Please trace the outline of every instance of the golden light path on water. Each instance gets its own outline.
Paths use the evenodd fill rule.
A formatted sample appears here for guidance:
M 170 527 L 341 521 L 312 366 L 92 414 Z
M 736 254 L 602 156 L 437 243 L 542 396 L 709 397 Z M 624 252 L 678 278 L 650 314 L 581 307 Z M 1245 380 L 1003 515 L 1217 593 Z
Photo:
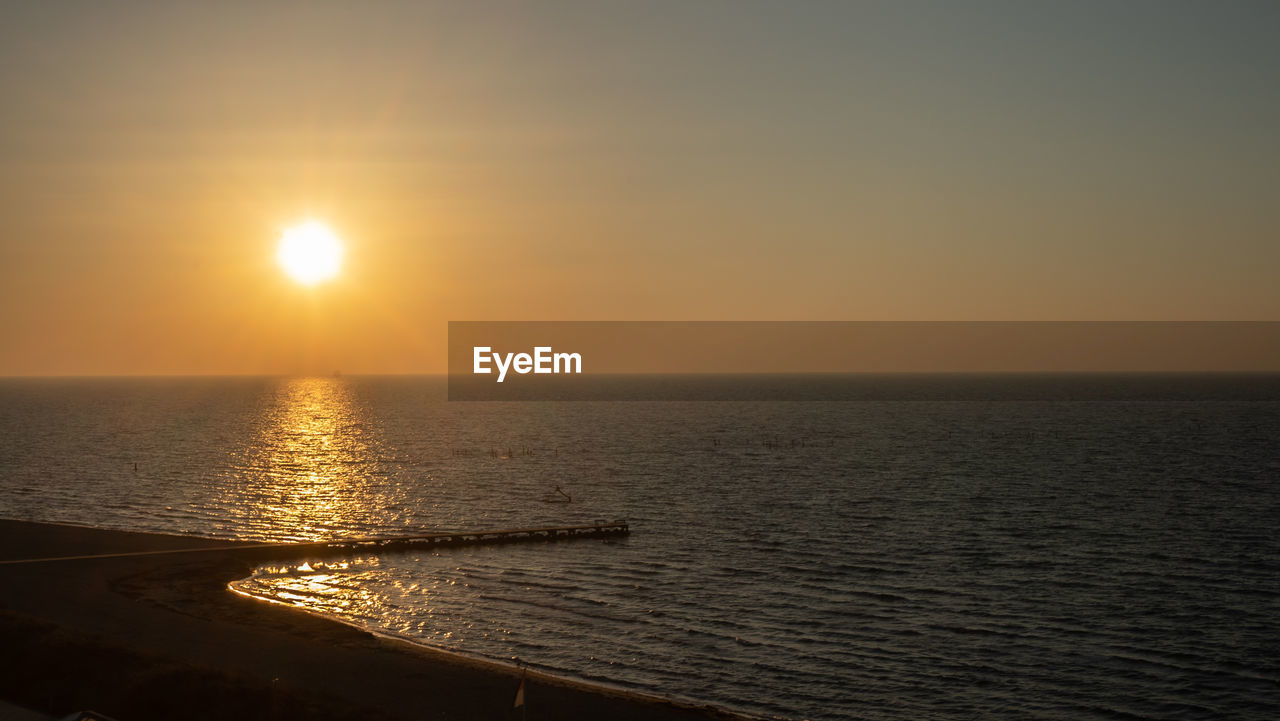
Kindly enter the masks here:
M 348 381 L 338 378 L 301 378 L 285 380 L 263 411 L 254 441 L 244 445 L 242 461 L 236 465 L 244 471 L 242 487 L 229 486 L 221 504 L 257 525 L 269 524 L 269 535 L 287 541 L 307 541 L 346 536 L 391 535 L 408 520 L 404 513 L 412 503 L 402 484 L 390 482 L 386 464 L 388 454 L 366 405 L 355 396 Z M 383 564 L 378 556 L 350 560 L 264 566 L 255 575 L 257 581 L 271 585 L 272 600 L 351 621 L 371 621 L 384 614 L 386 598 L 368 589 Z M 243 584 L 234 584 L 236 591 L 244 593 Z M 428 592 L 416 587 L 409 591 Z
M 367 534 L 372 527 L 389 529 L 402 524 L 405 491 L 399 484 L 388 484 L 379 460 L 386 454 L 369 413 L 343 379 L 301 378 L 284 380 L 259 413 L 253 440 L 238 447 L 231 471 L 236 482 L 225 485 L 220 504 L 229 509 L 243 527 L 266 529 L 269 536 L 288 541 L 304 541 Z

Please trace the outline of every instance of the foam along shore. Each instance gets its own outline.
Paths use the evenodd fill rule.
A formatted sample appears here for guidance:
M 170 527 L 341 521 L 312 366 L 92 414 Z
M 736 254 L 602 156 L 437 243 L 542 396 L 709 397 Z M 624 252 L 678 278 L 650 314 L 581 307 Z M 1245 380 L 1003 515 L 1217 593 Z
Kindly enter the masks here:
M 727 712 L 535 674 L 526 680 L 524 709 L 512 708 L 520 673 L 516 668 L 378 637 L 350 626 L 229 592 L 228 583 L 253 573 L 254 555 L 234 552 L 250 544 L 187 537 L 110 531 L 69 526 L 0 520 L 0 561 L 39 558 L 115 555 L 40 563 L 0 564 L 0 634 L 8 647 L 0 662 L 0 699 L 57 716 L 87 707 L 124 721 L 152 719 L 516 719 L 633 719 L 678 720 L 743 718 Z M 149 554 L 144 552 L 197 548 L 230 549 L 230 553 Z

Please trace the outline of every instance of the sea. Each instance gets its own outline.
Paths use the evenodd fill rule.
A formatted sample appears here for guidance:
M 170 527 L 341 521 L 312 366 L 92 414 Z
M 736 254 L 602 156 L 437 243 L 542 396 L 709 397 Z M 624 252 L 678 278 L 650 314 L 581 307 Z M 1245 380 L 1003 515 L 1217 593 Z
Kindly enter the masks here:
M 1280 380 L 1276 376 L 871 377 L 807 381 L 806 400 L 752 400 L 750 383 L 732 400 L 450 402 L 441 377 L 2 379 L 0 388 L 0 517 L 202 537 L 288 541 L 579 524 L 626 518 L 633 532 L 626 538 L 426 550 L 299 564 L 267 564 L 233 585 L 241 593 L 284 603 L 408 641 L 614 687 L 762 716 L 792 719 L 1276 719 L 1280 712 Z M 844 385 L 827 395 L 811 390 L 825 382 Z

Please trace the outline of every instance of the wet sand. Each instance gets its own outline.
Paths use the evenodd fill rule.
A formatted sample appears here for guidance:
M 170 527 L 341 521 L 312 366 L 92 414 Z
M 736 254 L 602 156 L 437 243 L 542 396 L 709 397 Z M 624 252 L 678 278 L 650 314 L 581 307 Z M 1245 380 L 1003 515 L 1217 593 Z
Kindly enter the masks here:
M 387 639 L 289 608 L 245 598 L 226 590 L 227 583 L 250 574 L 257 561 L 233 542 L 0 520 L 0 561 L 195 548 L 227 549 L 222 551 L 0 564 L 0 636 L 8 645 L 0 663 L 0 698 L 57 716 L 87 707 L 125 721 L 152 719 L 523 719 L 647 719 L 679 721 L 740 718 L 710 707 L 694 707 L 530 673 L 526 685 L 526 709 L 511 708 L 520 673 L 513 668 Z

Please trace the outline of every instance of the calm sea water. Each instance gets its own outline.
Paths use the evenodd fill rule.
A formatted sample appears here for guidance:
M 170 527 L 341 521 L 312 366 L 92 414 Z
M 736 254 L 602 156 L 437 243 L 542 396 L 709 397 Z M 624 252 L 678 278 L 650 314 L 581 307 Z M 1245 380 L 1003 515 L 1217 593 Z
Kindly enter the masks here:
M 448 403 L 441 379 L 330 379 L 0 380 L 0 517 L 230 538 L 311 539 L 418 531 L 576 523 L 626 517 L 634 530 L 627 540 L 489 547 L 368 557 L 325 565 L 262 568 L 240 588 L 423 643 L 644 691 L 792 718 L 1275 719 L 1280 700 L 1280 401 L 1248 401 L 1251 379 L 1216 379 L 1180 400 L 1005 401 Z M 573 503 L 549 503 L 555 485 L 572 495 Z

